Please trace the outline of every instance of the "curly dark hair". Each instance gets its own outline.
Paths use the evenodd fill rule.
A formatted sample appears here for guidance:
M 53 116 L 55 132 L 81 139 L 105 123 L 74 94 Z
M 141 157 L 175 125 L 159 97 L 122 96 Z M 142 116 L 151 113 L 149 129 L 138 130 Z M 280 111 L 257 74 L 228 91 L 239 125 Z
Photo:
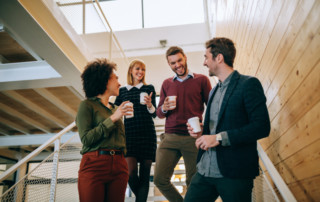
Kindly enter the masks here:
M 206 48 L 211 48 L 211 50 L 210 51 L 213 56 L 213 58 L 216 58 L 218 54 L 222 54 L 224 56 L 224 60 L 227 65 L 231 67 L 233 67 L 234 60 L 236 55 L 236 49 L 234 44 L 233 41 L 227 38 L 221 37 L 216 37 L 206 42 Z
M 87 98 L 94 97 L 98 95 L 103 94 L 107 89 L 107 87 L 108 81 L 113 72 L 113 70 L 116 70 L 116 64 L 106 59 L 97 59 L 95 60 L 90 62 L 86 65 L 84 70 L 82 74 L 81 75 L 83 87 L 83 89 Z

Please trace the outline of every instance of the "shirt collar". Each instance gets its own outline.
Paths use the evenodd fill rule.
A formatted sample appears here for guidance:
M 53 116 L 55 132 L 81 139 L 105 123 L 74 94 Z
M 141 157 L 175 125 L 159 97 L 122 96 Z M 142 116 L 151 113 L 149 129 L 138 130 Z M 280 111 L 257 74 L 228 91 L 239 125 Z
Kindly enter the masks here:
M 106 106 L 101 103 L 101 99 L 95 96 L 93 97 L 87 98 L 88 100 L 97 101 L 102 105 L 105 107 Z M 112 107 L 114 110 L 115 106 L 114 103 L 108 102 Z
M 134 86 L 130 85 L 126 85 L 127 90 L 129 91 L 134 87 L 138 88 L 139 90 L 143 85 L 143 84 L 141 81 L 138 85 Z
M 94 100 L 92 101 L 100 100 L 100 98 L 99 98 L 95 96 L 93 97 L 86 98 L 89 100 Z
M 194 78 L 194 73 L 189 70 L 188 71 L 188 75 L 184 80 L 185 80 L 191 77 Z M 183 79 L 180 79 L 177 75 L 177 74 L 173 77 L 173 81 L 176 79 L 180 80 L 181 82 L 182 80 Z
M 222 82 L 219 80 L 218 86 L 223 87 L 229 86 L 227 85 L 230 83 L 232 75 L 233 75 L 235 71 L 234 71 Z

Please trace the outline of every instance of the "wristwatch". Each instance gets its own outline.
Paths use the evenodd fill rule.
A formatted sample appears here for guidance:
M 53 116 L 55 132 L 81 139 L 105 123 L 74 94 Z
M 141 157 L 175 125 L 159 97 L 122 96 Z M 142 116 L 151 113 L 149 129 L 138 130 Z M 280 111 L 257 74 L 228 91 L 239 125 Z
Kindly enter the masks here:
M 216 141 L 219 141 L 220 144 L 222 144 L 222 137 L 220 133 L 216 134 Z

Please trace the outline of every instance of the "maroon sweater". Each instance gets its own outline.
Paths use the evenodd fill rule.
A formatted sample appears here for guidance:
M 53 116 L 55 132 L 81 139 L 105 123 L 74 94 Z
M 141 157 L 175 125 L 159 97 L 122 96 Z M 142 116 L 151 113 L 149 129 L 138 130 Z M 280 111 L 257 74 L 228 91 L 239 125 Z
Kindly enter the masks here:
M 173 80 L 173 77 L 167 79 L 163 82 L 160 94 L 160 99 L 159 104 L 157 110 L 157 116 L 160 118 L 165 118 L 166 116 L 165 131 L 167 133 L 174 133 L 184 135 L 188 135 L 187 127 L 186 124 L 188 119 L 192 117 L 197 116 L 202 120 L 202 116 L 204 109 L 204 103 L 207 104 L 209 93 L 211 89 L 211 85 L 209 79 L 205 75 L 199 74 L 194 73 L 194 77 L 192 77 L 182 82 L 178 81 L 177 79 Z M 173 95 L 177 95 L 176 108 L 165 113 L 162 112 L 161 108 L 163 104 L 166 97 Z

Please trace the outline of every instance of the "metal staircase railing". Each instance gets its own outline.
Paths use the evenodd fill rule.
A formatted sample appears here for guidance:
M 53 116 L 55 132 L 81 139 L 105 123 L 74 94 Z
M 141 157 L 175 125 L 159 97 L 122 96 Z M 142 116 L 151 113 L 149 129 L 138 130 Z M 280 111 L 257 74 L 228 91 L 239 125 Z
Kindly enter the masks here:
M 65 167 L 71 167 L 71 170 L 77 170 L 77 166 L 69 163 L 73 161 L 80 162 L 81 158 L 80 152 L 81 144 L 70 143 L 78 134 L 73 135 L 67 142 L 62 145 L 60 143 L 62 136 L 72 129 L 75 125 L 75 121 L 68 126 L 47 141 L 13 166 L 0 175 L 0 182 L 2 182 L 21 167 L 26 165 L 29 161 L 29 172 L 23 177 L 19 181 L 0 196 L 0 201 L 4 202 L 8 201 L 56 201 L 57 191 L 59 190 L 57 184 L 65 184 L 70 181 L 76 184 L 77 180 L 77 175 L 73 175 L 69 173 L 65 173 Z M 30 163 L 35 157 L 51 145 L 54 144 L 54 151 L 40 163 Z

